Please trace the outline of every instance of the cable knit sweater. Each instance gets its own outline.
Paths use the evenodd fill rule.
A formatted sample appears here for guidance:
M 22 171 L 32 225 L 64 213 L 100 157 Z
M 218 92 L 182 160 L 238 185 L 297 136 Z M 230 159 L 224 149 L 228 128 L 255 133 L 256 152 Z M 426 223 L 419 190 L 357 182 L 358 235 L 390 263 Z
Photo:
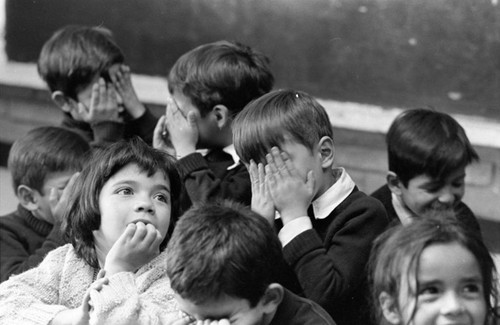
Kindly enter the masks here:
M 81 305 L 85 292 L 93 282 L 97 271 L 76 255 L 72 245 L 67 244 L 50 252 L 38 267 L 11 278 L 0 285 L 0 324 L 49 324 L 56 314 L 63 310 L 76 308 Z M 160 324 L 160 317 L 166 313 L 176 311 L 177 307 L 169 281 L 166 275 L 166 259 L 163 252 L 156 258 L 139 269 L 136 273 L 126 272 L 120 272 L 109 277 L 109 284 L 104 286 L 100 292 L 93 290 L 91 294 L 91 303 L 93 307 L 90 316 L 90 324 Z

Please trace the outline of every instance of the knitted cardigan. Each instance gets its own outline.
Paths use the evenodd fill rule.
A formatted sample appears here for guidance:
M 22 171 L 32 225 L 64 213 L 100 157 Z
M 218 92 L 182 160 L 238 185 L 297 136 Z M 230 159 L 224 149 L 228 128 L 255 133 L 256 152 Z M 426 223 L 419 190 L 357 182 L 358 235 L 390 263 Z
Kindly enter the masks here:
M 79 307 L 87 290 L 93 282 L 98 270 L 91 267 L 84 260 L 77 256 L 71 244 L 67 244 L 50 252 L 39 266 L 11 278 L 0 285 L 0 324 L 48 324 L 60 311 Z M 166 272 L 165 254 L 161 254 L 135 272 L 120 272 L 109 277 L 109 284 L 104 286 L 100 292 L 91 290 L 91 303 L 93 308 L 90 313 L 90 324 L 160 324 L 160 319 L 166 312 L 173 312 L 178 309 Z

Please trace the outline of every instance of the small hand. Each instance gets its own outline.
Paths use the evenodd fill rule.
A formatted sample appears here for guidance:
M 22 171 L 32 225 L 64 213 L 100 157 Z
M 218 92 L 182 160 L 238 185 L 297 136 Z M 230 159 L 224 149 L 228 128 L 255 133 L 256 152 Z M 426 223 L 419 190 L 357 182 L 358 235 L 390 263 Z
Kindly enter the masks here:
M 188 112 L 187 115 L 179 108 L 174 100 L 170 98 L 167 103 L 166 110 L 166 121 L 165 123 L 168 134 L 178 156 L 184 157 L 185 156 L 196 151 L 196 146 L 199 134 L 198 127 L 199 112 L 194 110 Z
M 196 323 L 196 320 L 192 317 L 182 312 L 172 312 L 159 316 L 162 318 L 161 319 L 160 323 L 166 325 L 188 325 L 192 324 L 192 325 Z
M 308 171 L 305 181 L 298 172 L 286 152 L 281 152 L 278 148 L 273 147 L 270 153 L 266 155 L 267 165 L 265 166 L 266 182 L 276 208 L 279 212 L 284 224 L 299 217 L 307 215 L 307 209 L 311 202 L 314 194 L 314 187 L 315 181 L 313 171 Z
M 62 191 L 61 195 L 59 197 L 59 190 L 56 188 L 51 188 L 49 195 L 49 204 L 52 215 L 53 220 L 53 224 L 62 223 L 64 215 L 69 206 L 70 197 L 73 192 L 73 187 L 80 173 L 78 172 L 73 174 L 65 187 Z
M 92 90 L 90 103 L 90 107 L 87 109 L 82 103 L 78 103 L 78 114 L 82 117 L 84 121 L 91 124 L 106 121 L 123 122 L 119 115 L 119 109 L 116 95 L 116 91 L 112 85 L 107 85 L 103 78 L 99 78 L 98 82 L 92 86 Z
M 230 324 L 229 320 L 225 319 L 222 319 L 218 320 L 200 320 L 196 322 L 196 325 L 230 325 Z
M 127 226 L 125 230 L 111 248 L 106 257 L 104 268 L 108 276 L 119 272 L 134 272 L 142 266 L 150 261 L 160 253 L 159 247 L 163 239 L 159 231 L 151 224 L 145 224 L 139 221 L 136 225 L 132 223 Z
M 251 182 L 252 199 L 251 200 L 251 209 L 255 212 L 260 214 L 274 226 L 275 212 L 274 202 L 273 201 L 267 185 L 265 181 L 265 172 L 263 163 L 256 164 L 252 159 L 248 168 Z
M 167 132 L 165 126 L 166 116 L 162 115 L 158 121 L 153 134 L 153 148 L 160 150 L 169 154 L 176 158 L 176 152 L 170 140 Z
M 145 113 L 146 109 L 142 103 L 140 102 L 132 83 L 131 76 L 131 72 L 129 66 L 122 64 L 114 64 L 108 71 L 110 77 L 117 92 L 121 97 L 125 108 L 134 119 L 141 117 Z

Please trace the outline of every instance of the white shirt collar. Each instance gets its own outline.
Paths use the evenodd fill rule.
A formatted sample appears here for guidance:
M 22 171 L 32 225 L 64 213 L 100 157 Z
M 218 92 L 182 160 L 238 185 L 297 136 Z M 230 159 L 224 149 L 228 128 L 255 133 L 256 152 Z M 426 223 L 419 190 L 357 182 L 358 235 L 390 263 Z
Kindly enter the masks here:
M 411 222 L 413 217 L 413 213 L 406 207 L 399 196 L 394 193 L 391 192 L 392 202 L 394 209 L 398 218 L 401 222 L 403 225 L 407 225 Z
M 228 167 L 227 166 L 227 170 L 230 170 L 234 168 L 239 165 L 240 161 L 240 157 L 237 154 L 235 150 L 234 144 L 232 144 L 228 146 L 224 148 L 223 147 L 223 151 L 231 155 L 234 161 L 234 164 Z
M 337 181 L 326 191 L 322 195 L 312 202 L 313 209 L 314 215 L 316 219 L 323 219 L 327 218 L 334 209 L 339 205 L 350 195 L 353 190 L 355 186 L 354 182 L 347 172 L 341 167 L 336 168 L 332 168 L 332 172 L 338 175 Z
M 230 144 L 232 145 L 227 146 L 222 149 L 223 151 L 231 156 L 234 162 L 234 164 L 233 164 L 226 168 L 229 170 L 233 169 L 238 166 L 240 162 L 240 158 L 237 154 L 235 150 L 234 144 Z M 198 152 L 204 156 L 207 155 L 210 150 L 204 149 L 198 149 L 197 152 Z

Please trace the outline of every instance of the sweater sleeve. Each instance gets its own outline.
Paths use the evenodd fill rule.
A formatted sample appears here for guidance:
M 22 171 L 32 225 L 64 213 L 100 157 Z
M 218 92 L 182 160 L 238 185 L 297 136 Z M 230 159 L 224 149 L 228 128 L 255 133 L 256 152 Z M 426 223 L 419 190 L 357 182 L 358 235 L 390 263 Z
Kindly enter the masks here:
M 313 223 L 314 228 L 303 232 L 292 240 L 288 245 L 284 246 L 283 250 L 286 261 L 294 270 L 307 298 L 317 302 L 331 314 L 334 315 L 335 304 L 341 301 L 347 301 L 366 277 L 365 269 L 371 248 L 372 241 L 387 227 L 387 221 L 385 212 L 381 204 L 374 199 L 366 197 L 361 200 L 346 202 L 337 207 L 338 213 L 327 218 L 332 220 L 320 220 Z M 317 222 L 329 223 L 325 226 L 318 226 Z M 326 232 L 323 238 L 318 231 Z
M 11 275 L 23 272 L 39 265 L 40 263 L 50 251 L 64 244 L 59 227 L 55 226 L 51 231 L 41 246 L 33 252 L 31 254 L 17 238 L 16 234 L 12 232 L 6 227 L 0 227 L 0 282 L 7 280 Z
M 0 286 L 0 324 L 48 324 L 58 312 L 69 308 L 59 304 L 59 288 L 61 280 L 62 269 L 70 244 L 51 251 L 38 267 L 32 269 L 19 275 L 11 277 L 8 281 L 3 282 Z
M 98 292 L 94 290 L 91 291 L 91 303 L 94 309 L 91 311 L 90 324 L 161 324 L 161 318 L 167 313 L 178 310 L 177 304 L 166 273 L 165 268 L 159 267 L 153 267 L 141 275 L 137 276 L 130 272 L 122 272 L 112 275 L 109 279 L 109 283 Z
M 136 135 L 143 139 L 147 143 L 150 145 L 152 144 L 153 135 L 158 119 L 155 115 L 154 116 L 146 106 L 146 112 L 138 118 L 130 120 L 125 123 L 125 137 L 130 137 Z
M 216 198 L 231 199 L 246 205 L 250 205 L 251 195 L 251 187 L 250 178 L 247 170 L 244 165 L 239 165 L 233 169 L 228 171 L 222 178 L 218 177 L 210 168 L 204 157 L 199 153 L 194 153 L 180 159 L 177 164 L 187 192 L 190 198 L 193 203 L 204 202 L 210 199 Z

